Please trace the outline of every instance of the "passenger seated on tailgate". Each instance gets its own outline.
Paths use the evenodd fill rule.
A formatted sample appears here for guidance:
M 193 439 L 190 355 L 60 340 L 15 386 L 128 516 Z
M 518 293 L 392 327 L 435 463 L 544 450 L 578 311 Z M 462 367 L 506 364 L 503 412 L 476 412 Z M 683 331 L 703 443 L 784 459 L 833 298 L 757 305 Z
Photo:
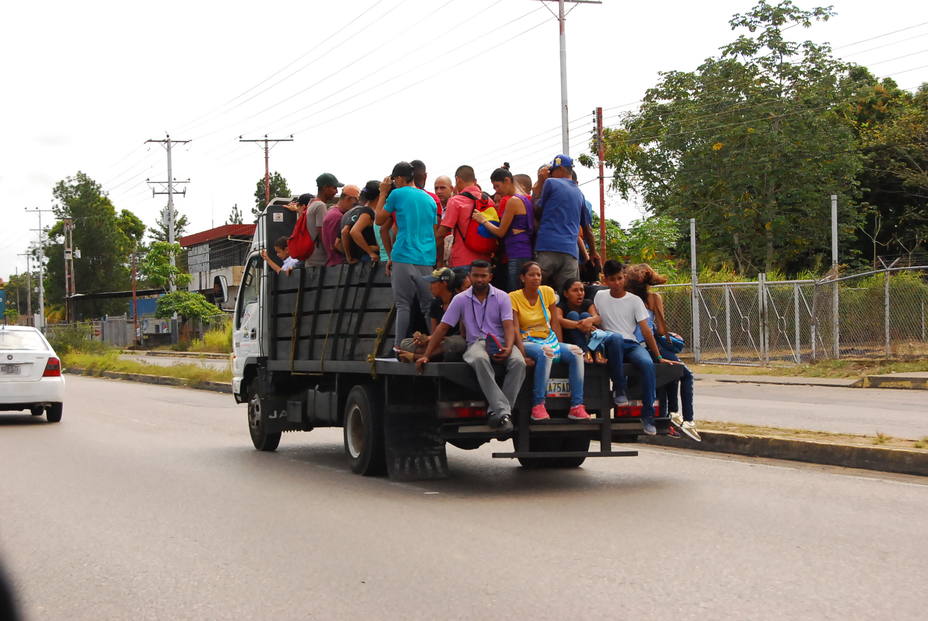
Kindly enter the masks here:
M 656 396 L 656 380 L 654 363 L 679 364 L 662 358 L 648 323 L 649 316 L 644 303 L 639 297 L 627 292 L 624 287 L 625 282 L 624 265 L 616 260 L 608 260 L 604 266 L 605 283 L 610 289 L 597 292 L 594 303 L 600 315 L 602 329 L 609 332 L 602 342 L 608 361 L 608 366 L 613 384 L 613 399 L 616 405 L 623 405 L 627 403 L 625 378 L 622 365 L 626 359 L 638 369 L 641 379 L 642 401 L 642 419 L 643 432 L 648 435 L 655 435 L 653 402 Z M 635 326 L 640 327 L 647 348 L 639 344 L 635 335 Z
M 454 296 L 430 340 L 424 355 L 417 359 L 416 364 L 421 370 L 428 362 L 438 344 L 451 328 L 459 323 L 463 325 L 468 345 L 463 357 L 465 362 L 474 369 L 479 384 L 488 402 L 488 425 L 503 434 L 511 432 L 513 428 L 510 416 L 525 377 L 525 360 L 518 348 L 514 347 L 515 337 L 512 306 L 508 295 L 490 284 L 492 274 L 489 262 L 481 260 L 473 263 L 470 271 L 471 287 Z M 495 373 L 491 360 L 505 365 L 505 378 L 502 389 L 496 384 Z
M 433 297 L 429 311 L 430 327 L 432 334 L 438 326 L 453 298 L 462 288 L 463 280 L 449 268 L 439 268 L 423 278 L 429 283 Z M 443 362 L 460 361 L 466 348 L 466 342 L 457 325 L 449 329 L 448 333 L 437 346 L 432 355 L 436 361 L 440 355 Z M 398 357 L 402 360 L 408 362 L 414 362 L 416 358 L 424 354 L 430 338 L 428 334 L 416 331 L 411 338 L 403 339 L 399 348 Z

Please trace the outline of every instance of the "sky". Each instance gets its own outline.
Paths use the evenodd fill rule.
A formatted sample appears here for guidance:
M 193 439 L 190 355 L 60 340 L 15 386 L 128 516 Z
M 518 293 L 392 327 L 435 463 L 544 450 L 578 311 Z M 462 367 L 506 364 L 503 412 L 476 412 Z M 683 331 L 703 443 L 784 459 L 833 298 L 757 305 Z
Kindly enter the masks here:
M 174 178 L 191 181 L 174 206 L 190 219 L 189 233 L 224 224 L 235 203 L 249 216 L 256 184 L 265 172 L 262 149 L 237 138 L 289 137 L 270 151 L 271 170 L 283 174 L 294 193 L 315 191 L 315 178 L 324 171 L 355 185 L 387 176 L 397 160 L 424 159 L 431 185 L 439 174 L 452 175 L 458 164 L 471 164 L 487 188 L 491 171 L 508 160 L 513 171 L 530 173 L 561 151 L 558 28 L 557 3 L 534 0 L 343 0 L 337 3 L 266 0 L 260 3 L 161 0 L 158 4 L 100 0 L 7 2 L 0 30 L 0 136 L 0 196 L 4 217 L 0 229 L 0 277 L 25 269 L 25 248 L 36 236 L 37 217 L 25 208 L 51 209 L 53 184 L 81 170 L 102 184 L 118 210 L 129 209 L 149 225 L 156 223 L 167 197 L 154 195 L 146 181 L 166 179 L 166 150 L 147 139 L 192 140 L 174 148 Z M 737 36 L 727 27 L 731 15 L 751 9 L 753 0 L 604 2 L 578 5 L 567 16 L 566 35 L 571 156 L 585 152 L 595 107 L 603 106 L 607 125 L 617 125 L 665 70 L 691 70 Z M 907 0 L 835 0 L 836 18 L 807 30 L 791 29 L 793 37 L 831 43 L 837 56 L 864 65 L 912 90 L 928 79 L 928 4 Z M 625 224 L 642 216 L 642 205 L 607 194 L 606 215 Z M 596 170 L 577 167 L 583 191 L 598 205 Z

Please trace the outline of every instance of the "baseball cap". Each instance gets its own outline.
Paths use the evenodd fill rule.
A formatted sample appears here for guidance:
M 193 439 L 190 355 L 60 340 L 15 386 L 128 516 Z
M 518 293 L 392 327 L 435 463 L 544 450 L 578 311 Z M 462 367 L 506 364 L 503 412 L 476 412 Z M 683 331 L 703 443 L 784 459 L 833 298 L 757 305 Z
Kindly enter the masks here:
M 376 180 L 371 180 L 366 183 L 364 187 L 361 191 L 361 195 L 364 199 L 371 200 L 375 199 L 379 197 L 380 189 L 380 182 Z
M 348 196 L 352 197 L 356 199 L 360 197 L 360 189 L 355 185 L 348 184 L 343 187 L 341 193 L 342 196 Z
M 316 183 L 318 188 L 327 187 L 343 187 L 345 184 L 340 183 L 334 175 L 330 173 L 323 173 L 316 178 Z
M 436 269 L 429 275 L 422 277 L 428 282 L 444 282 L 450 285 L 456 276 L 450 268 L 444 267 Z
M 560 154 L 555 156 L 549 165 L 550 168 L 553 169 L 560 167 L 573 168 L 573 163 L 572 158 L 564 154 Z
M 391 177 L 403 177 L 407 179 L 412 179 L 413 173 L 413 168 L 410 163 L 405 161 L 401 161 L 395 165 L 391 174 Z
M 309 204 L 315 197 L 312 193 L 305 193 L 300 195 L 296 201 L 300 205 L 305 206 Z

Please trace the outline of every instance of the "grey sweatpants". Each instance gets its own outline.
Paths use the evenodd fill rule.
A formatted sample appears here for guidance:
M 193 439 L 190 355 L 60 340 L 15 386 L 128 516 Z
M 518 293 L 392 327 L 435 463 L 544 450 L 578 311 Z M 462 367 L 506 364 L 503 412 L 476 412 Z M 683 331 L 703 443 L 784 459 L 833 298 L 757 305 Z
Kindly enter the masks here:
M 395 338 L 394 346 L 399 348 L 401 342 L 405 337 L 410 324 L 411 310 L 414 304 L 418 304 L 424 317 L 428 320 L 430 306 L 432 298 L 429 284 L 423 277 L 432 273 L 432 266 L 408 264 L 404 263 L 393 263 L 391 277 L 392 291 L 396 307 Z
M 551 285 L 559 296 L 566 281 L 571 278 L 575 279 L 579 279 L 579 266 L 578 259 L 568 254 L 550 251 L 539 251 L 537 254 L 537 260 L 542 270 L 544 284 Z
M 465 362 L 474 369 L 477 379 L 482 391 L 487 399 L 489 412 L 495 414 L 510 415 L 517 398 L 525 377 L 526 367 L 525 360 L 518 348 L 514 347 L 505 363 L 506 369 L 502 389 L 496 383 L 494 370 L 489 356 L 487 352 L 485 339 L 478 339 L 468 347 L 463 357 Z

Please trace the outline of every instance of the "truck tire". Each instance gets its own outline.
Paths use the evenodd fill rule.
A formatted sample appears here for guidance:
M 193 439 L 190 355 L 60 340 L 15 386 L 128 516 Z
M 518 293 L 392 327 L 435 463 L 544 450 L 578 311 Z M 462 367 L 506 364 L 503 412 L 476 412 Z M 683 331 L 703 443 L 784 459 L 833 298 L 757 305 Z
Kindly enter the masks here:
M 281 437 L 281 432 L 271 433 L 267 431 L 266 424 L 265 414 L 261 399 L 257 389 L 256 382 L 252 381 L 249 385 L 248 392 L 248 416 L 249 430 L 252 441 L 255 448 L 260 451 L 275 451 L 279 444 Z
M 44 407 L 42 406 L 33 406 L 30 408 L 30 412 L 32 416 L 41 416 L 44 412 Z
M 532 449 L 539 451 L 589 451 L 590 438 L 574 437 L 561 438 L 555 437 L 539 437 L 531 440 L 530 445 Z M 523 468 L 532 469 L 562 469 L 577 468 L 585 462 L 586 456 L 578 457 L 563 457 L 543 458 L 519 457 L 518 460 Z M 515 450 L 518 450 L 515 437 L 513 443 Z
M 348 457 L 351 469 L 354 473 L 366 476 L 381 475 L 386 471 L 385 447 L 382 409 L 372 390 L 368 386 L 356 385 L 349 392 L 346 402 L 344 416 L 343 433 L 345 452 Z
M 52 404 L 45 409 L 46 418 L 48 423 L 57 423 L 61 421 L 63 410 L 63 404 L 59 402 Z

